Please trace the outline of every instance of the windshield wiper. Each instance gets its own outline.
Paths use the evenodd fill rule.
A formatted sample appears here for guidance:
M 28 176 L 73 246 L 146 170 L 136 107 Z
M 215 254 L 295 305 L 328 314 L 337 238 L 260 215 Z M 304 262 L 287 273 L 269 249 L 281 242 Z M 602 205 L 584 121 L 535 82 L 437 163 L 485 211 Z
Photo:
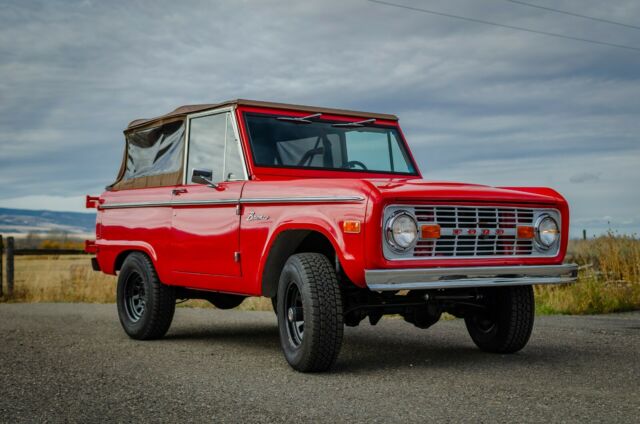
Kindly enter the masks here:
M 363 127 L 367 125 L 365 124 L 371 124 L 375 123 L 376 119 L 369 119 L 360 121 L 355 122 L 343 123 L 332 124 L 332 127 Z
M 319 116 L 323 115 L 321 113 L 318 113 L 314 114 L 302 117 L 290 117 L 286 116 L 276 117 L 277 120 L 282 121 L 290 122 L 300 124 L 309 124 L 313 122 L 309 119 L 321 117 Z

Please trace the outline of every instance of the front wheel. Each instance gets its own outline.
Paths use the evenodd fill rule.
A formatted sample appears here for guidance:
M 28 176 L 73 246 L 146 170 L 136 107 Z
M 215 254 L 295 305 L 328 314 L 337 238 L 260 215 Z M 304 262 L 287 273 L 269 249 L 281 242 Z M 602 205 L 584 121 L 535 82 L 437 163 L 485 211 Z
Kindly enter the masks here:
M 124 262 L 118 277 L 117 290 L 117 304 L 119 319 L 124 330 L 131 338 L 144 340 L 161 338 L 168 331 L 174 315 L 175 307 L 175 293 L 173 287 L 167 286 L 161 283 L 150 260 L 144 253 L 134 252 L 129 255 Z
M 532 331 L 534 320 L 535 306 L 533 290 L 531 286 L 515 286 L 509 287 L 496 288 L 485 291 L 484 296 L 486 300 L 483 309 L 467 313 L 464 318 L 467 329 L 474 343 L 482 350 L 494 353 L 514 353 L 520 350 L 527 344 Z
M 300 253 L 290 257 L 283 268 L 279 283 L 277 297 L 277 314 L 280 339 L 286 360 L 294 369 L 304 372 L 326 371 L 333 365 L 340 351 L 343 334 L 342 298 L 335 270 L 326 256 L 315 253 Z

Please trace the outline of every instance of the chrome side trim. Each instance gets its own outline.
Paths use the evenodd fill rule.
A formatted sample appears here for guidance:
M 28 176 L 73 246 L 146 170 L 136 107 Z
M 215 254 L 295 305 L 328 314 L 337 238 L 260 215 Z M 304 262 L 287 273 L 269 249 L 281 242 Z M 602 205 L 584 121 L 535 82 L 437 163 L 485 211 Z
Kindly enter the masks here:
M 170 207 L 173 203 L 170 201 L 166 201 L 164 202 L 137 202 L 121 203 L 117 203 L 103 204 L 99 205 L 98 209 L 112 209 L 133 208 L 156 207 Z
M 365 280 L 369 289 L 377 291 L 392 291 L 399 290 L 461 288 L 507 286 L 542 284 L 559 284 L 576 282 L 578 267 L 575 263 L 561 265 L 471 267 L 445 268 L 399 269 L 365 270 Z
M 280 204 L 297 203 L 338 203 L 359 202 L 364 201 L 364 198 L 359 196 L 331 196 L 329 197 L 294 197 L 272 198 L 244 198 L 240 199 L 240 204 L 255 204 L 276 203 Z
M 133 208 L 156 207 L 187 206 L 237 204 L 266 204 L 270 203 L 277 204 L 323 203 L 340 203 L 359 202 L 364 201 L 364 197 L 354 196 L 346 196 L 342 197 L 299 197 L 267 198 L 220 199 L 204 200 L 186 200 L 184 201 L 176 200 L 160 202 L 138 202 L 116 203 L 105 204 L 99 205 L 99 209 L 112 209 Z
M 231 204 L 235 205 L 239 202 L 235 199 L 221 199 L 217 200 L 202 200 L 180 201 L 173 200 L 170 203 L 171 206 L 194 206 L 214 204 Z

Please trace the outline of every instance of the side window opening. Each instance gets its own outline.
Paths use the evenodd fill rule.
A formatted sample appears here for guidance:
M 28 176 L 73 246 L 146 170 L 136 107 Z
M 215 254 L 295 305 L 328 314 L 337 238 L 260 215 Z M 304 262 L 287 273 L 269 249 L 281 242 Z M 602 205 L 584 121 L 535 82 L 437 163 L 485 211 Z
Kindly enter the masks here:
M 187 184 L 189 183 L 194 169 L 207 169 L 213 171 L 213 181 L 219 182 L 223 180 L 224 149 L 226 121 L 226 114 L 207 115 L 190 119 L 189 139 Z
M 225 146 L 224 179 L 226 180 L 244 180 L 244 168 L 241 156 L 241 151 L 240 142 L 235 133 L 232 122 L 233 117 L 231 113 L 226 113 L 227 116 L 226 121 Z
M 190 179 L 194 169 L 206 169 L 213 171 L 213 181 L 218 182 L 232 180 L 244 179 L 244 173 L 242 161 L 240 154 L 240 146 L 231 122 L 232 116 L 230 111 L 216 114 L 207 115 L 190 119 L 189 140 L 189 145 L 187 167 L 187 183 L 190 183 Z

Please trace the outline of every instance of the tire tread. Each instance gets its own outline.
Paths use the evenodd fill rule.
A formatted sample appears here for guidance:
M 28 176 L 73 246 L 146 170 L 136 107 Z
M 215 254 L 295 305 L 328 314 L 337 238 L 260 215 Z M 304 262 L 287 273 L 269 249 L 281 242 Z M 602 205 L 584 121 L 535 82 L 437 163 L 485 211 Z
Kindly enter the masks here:
M 465 317 L 465 323 L 473 341 L 482 350 L 494 353 L 514 353 L 522 349 L 527 344 L 532 332 L 535 315 L 535 304 L 532 286 L 514 286 L 497 289 L 494 293 L 497 301 L 495 308 L 498 329 L 491 339 L 478 333 L 473 322 L 469 317 Z
M 309 372 L 326 371 L 334 365 L 341 348 L 344 328 L 342 310 L 342 296 L 336 273 L 333 266 L 326 256 L 318 253 L 299 253 L 289 258 L 301 272 L 303 278 L 310 289 L 312 308 L 311 324 L 318 330 L 312 333 L 310 354 L 300 363 L 291 366 L 300 371 Z
M 148 275 L 151 292 L 149 296 L 154 300 L 146 304 L 153 306 L 144 313 L 149 313 L 148 320 L 142 330 L 133 334 L 125 329 L 131 338 L 142 340 L 151 340 L 160 338 L 164 336 L 170 327 L 175 313 L 175 292 L 173 287 L 165 285 L 160 281 L 154 266 L 149 257 L 145 254 L 141 252 L 132 252 L 126 259 L 123 265 L 122 269 L 126 268 L 130 262 L 136 262 Z

